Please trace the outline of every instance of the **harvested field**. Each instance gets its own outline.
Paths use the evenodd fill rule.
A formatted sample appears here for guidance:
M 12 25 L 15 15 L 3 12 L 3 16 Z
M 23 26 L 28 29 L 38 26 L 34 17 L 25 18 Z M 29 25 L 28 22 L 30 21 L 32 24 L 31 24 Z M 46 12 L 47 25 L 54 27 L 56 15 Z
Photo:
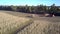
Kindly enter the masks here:
M 13 34 L 17 32 L 18 30 L 19 28 L 19 30 L 32 22 L 31 21 L 29 18 L 18 17 L 4 13 L 0 12 L 0 34 Z
M 12 12 L 12 11 L 10 12 L 10 11 L 6 11 L 4 12 L 4 11 L 3 12 L 0 12 L 0 19 L 2 20 L 0 22 L 2 24 L 0 29 L 1 29 L 0 31 L 1 31 L 1 34 L 5 34 L 6 33 L 6 34 L 60 34 L 60 19 L 59 19 L 60 17 L 38 17 L 38 16 L 37 17 L 33 17 L 33 18 L 27 18 L 26 16 L 32 15 L 31 14 L 27 14 L 27 13 Z M 32 19 L 31 21 L 30 19 Z M 8 24 L 8 26 L 6 24 Z M 5 24 L 5 23 L 7 23 Z M 12 24 L 14 24 L 12 25 Z M 2 16 L 2 17 L 1 16 Z M 26 19 L 26 20 L 25 20 Z M 26 21 L 26 22 L 25 22 Z M 5 26 L 4 26 L 5 25 Z M 5 28 L 4 28 L 5 27 Z M 8 31 L 8 32 L 7 32 Z

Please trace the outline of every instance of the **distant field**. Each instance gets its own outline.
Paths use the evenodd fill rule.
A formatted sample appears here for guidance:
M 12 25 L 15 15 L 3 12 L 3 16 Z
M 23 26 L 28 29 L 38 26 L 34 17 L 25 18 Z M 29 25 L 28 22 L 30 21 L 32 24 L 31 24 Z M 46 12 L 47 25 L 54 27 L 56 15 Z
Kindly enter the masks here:
M 0 11 L 1 12 L 5 13 L 16 16 L 22 17 L 31 16 L 31 14 L 19 12 L 9 11 Z
M 1 28 L 0 28 L 0 32 L 1 34 L 60 34 L 60 19 L 59 19 L 60 17 L 38 17 L 38 16 L 32 18 L 28 18 L 26 16 L 30 16 L 31 14 L 28 14 L 28 13 L 21 13 L 21 12 L 20 13 L 19 12 L 12 12 L 12 11 L 11 12 L 10 11 L 4 11 L 2 12 L 2 11 L 0 11 L 0 19 L 1 19 L 0 23 L 2 23 L 0 24 L 1 26 L 0 26 Z M 26 27 L 23 26 L 28 25 Z M 30 19 L 32 19 L 31 21 Z M 21 28 L 23 28 L 21 29 Z M 25 21 L 26 21 L 26 22 Z M 32 23 L 31 22 L 32 22 Z M 30 23 L 31 23 L 31 24 Z M 2 25 L 1 24 L 2 24 Z M 18 31 L 19 30 L 19 31 Z

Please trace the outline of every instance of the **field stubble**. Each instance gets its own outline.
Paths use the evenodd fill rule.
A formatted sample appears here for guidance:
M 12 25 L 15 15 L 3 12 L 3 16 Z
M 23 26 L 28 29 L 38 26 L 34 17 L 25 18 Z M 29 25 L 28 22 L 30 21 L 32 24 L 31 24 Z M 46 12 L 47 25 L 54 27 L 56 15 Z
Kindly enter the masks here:
M 31 19 L 27 18 L 19 17 L 8 14 L 0 12 L 0 34 L 15 34 L 13 33 L 17 32 L 17 30 L 22 28 L 28 24 L 30 24 L 32 22 Z
M 59 19 L 60 17 L 40 17 L 38 18 L 38 17 L 36 17 L 34 18 L 34 17 L 32 18 L 34 22 L 31 24 L 27 26 L 21 30 L 17 32 L 17 34 L 60 34 L 60 19 Z M 2 29 L 2 33 L 4 34 L 6 32 L 7 33 L 7 29 L 9 33 L 9 29 L 11 25 L 11 28 L 12 28 L 10 33 L 15 31 L 13 31 L 14 30 L 16 31 L 17 29 L 14 29 L 14 28 L 19 28 L 21 26 L 22 27 L 22 24 L 21 24 L 18 27 L 16 27 L 21 22 L 22 19 L 20 21 L 19 18 L 17 19 L 17 25 L 16 22 L 14 21 L 15 19 L 14 17 L 13 20 L 12 19 L 13 23 L 15 23 L 15 25 L 14 26 L 12 25 L 11 24 L 8 26 L 7 27 L 5 26 L 6 28 L 3 29 L 6 29 L 6 31 L 4 32 L 4 30 L 3 30 L 1 27 L 0 29 Z M 15 12 L 12 12 L 10 13 L 10 12 L 4 12 L 12 15 L 15 15 L 15 16 L 18 15 L 20 17 L 20 16 L 26 15 L 27 16 L 26 14 L 24 14 L 22 15 L 22 13 L 20 14 L 18 12 L 17 14 Z M 7 20 L 6 22 L 9 22 L 10 23 L 11 21 L 10 20 Z M 7 18 L 9 19 L 8 17 L 6 17 L 6 20 Z M 3 21 L 2 24 L 4 24 Z M 23 24 L 26 25 L 26 23 Z M 4 20 L 5 18 L 3 20 L 5 22 Z M 5 16 L 2 16 L 5 17 Z M 22 20 L 25 21 L 25 20 Z M 2 27 L 3 25 L 1 26 Z M 16 15 L 15 14 L 16 14 Z M 9 15 L 10 16 L 10 15 Z M 25 17 L 25 16 L 24 16 Z M 2 17 L 1 17 L 2 18 Z M 11 18 L 10 18 L 11 19 Z M 1 21 L 0 22 L 1 22 Z M 8 23 L 7 23 L 8 24 Z M 6 24 L 5 24 L 6 25 Z M 15 25 L 16 25 L 16 26 Z M 13 28 L 12 28 L 13 27 Z

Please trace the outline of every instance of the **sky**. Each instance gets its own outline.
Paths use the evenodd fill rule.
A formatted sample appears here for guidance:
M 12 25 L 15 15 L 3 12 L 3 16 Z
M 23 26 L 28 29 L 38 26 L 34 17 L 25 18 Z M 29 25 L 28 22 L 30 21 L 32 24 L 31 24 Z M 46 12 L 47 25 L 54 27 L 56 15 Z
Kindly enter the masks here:
M 57 5 L 55 6 L 60 6 L 60 0 L 0 0 L 0 5 L 27 5 L 32 6 L 33 5 L 34 6 L 42 4 L 45 5 L 49 6 L 53 4 Z

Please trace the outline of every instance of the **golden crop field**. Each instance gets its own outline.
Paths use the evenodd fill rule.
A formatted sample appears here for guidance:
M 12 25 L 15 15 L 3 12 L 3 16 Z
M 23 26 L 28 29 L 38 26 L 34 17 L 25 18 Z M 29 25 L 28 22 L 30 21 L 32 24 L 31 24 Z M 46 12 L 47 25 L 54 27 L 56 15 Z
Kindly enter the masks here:
M 35 20 L 34 23 L 33 23 L 22 30 L 17 33 L 18 34 L 60 34 L 60 19 L 56 18 L 57 17 L 50 18 L 46 17 L 48 18 L 42 18 L 39 20 Z M 43 21 L 43 19 L 44 19 L 44 20 Z M 56 20 L 55 21 L 55 19 L 56 19 Z
M 0 34 L 13 34 L 17 33 L 17 31 L 26 26 L 26 25 L 31 23 L 31 20 L 29 18 L 19 17 L 8 14 L 1 12 L 0 13 Z
M 27 14 L 23 13 L 16 12 L 12 12 L 8 11 L 10 12 L 7 11 L 3 12 L 5 11 L 1 12 L 0 13 L 0 34 L 60 34 L 60 18 L 59 20 L 60 17 L 39 17 L 37 16 L 32 18 L 28 18 L 25 16 L 31 16 L 31 14 L 29 14 L 25 13 Z

